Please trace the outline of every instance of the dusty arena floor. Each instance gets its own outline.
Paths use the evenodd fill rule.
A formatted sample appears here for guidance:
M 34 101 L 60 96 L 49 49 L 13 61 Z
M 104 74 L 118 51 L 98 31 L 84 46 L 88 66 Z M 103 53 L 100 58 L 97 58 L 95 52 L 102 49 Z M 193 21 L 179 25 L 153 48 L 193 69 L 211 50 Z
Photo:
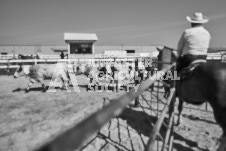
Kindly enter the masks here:
M 24 151 L 33 150 L 42 144 L 58 135 L 60 133 L 75 125 L 89 115 L 101 108 L 109 102 L 109 100 L 119 96 L 124 92 L 87 92 L 86 89 L 87 79 L 82 76 L 78 77 L 79 86 L 81 91 L 80 93 L 68 92 L 58 89 L 55 93 L 41 92 L 40 84 L 34 84 L 29 93 L 25 93 L 24 89 L 27 85 L 28 79 L 25 78 L 15 79 L 11 76 L 0 76 L 0 151 Z M 97 134 L 88 140 L 80 150 L 89 151 L 89 150 L 108 151 L 122 150 L 131 151 L 139 151 L 143 150 L 153 127 L 150 123 L 155 123 L 156 119 L 154 112 L 150 111 L 140 96 L 141 108 L 135 108 L 127 107 L 123 113 L 118 117 L 113 119 L 102 128 Z M 194 106 L 185 104 L 183 112 L 183 123 L 180 127 L 175 127 L 174 151 L 208 151 L 220 136 L 222 132 L 219 126 L 216 124 L 210 107 L 208 107 L 208 111 L 205 111 L 205 105 L 199 106 Z M 143 96 L 149 99 L 153 98 L 151 103 L 155 109 L 156 107 L 156 93 L 145 92 Z M 161 133 L 164 137 L 166 129 L 162 127 Z M 159 109 L 162 109 L 161 104 Z M 158 143 L 161 147 L 161 142 Z

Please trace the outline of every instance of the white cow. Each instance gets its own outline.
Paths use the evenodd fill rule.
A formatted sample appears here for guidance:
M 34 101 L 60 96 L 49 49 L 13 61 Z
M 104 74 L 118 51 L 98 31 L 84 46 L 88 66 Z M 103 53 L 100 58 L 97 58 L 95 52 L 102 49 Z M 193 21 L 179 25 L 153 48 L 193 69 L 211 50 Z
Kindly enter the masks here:
M 45 91 L 45 87 L 44 80 L 47 79 L 57 80 L 60 77 L 63 82 L 63 87 L 61 88 L 65 88 L 68 89 L 69 77 L 68 71 L 68 67 L 66 63 L 59 63 L 55 64 L 39 64 L 30 66 L 28 65 L 22 65 L 18 68 L 14 74 L 14 78 L 17 78 L 23 76 L 28 76 L 30 80 L 30 81 L 26 90 L 27 93 L 29 91 L 31 86 L 34 82 L 38 82 L 42 84 L 43 90 L 44 91 Z

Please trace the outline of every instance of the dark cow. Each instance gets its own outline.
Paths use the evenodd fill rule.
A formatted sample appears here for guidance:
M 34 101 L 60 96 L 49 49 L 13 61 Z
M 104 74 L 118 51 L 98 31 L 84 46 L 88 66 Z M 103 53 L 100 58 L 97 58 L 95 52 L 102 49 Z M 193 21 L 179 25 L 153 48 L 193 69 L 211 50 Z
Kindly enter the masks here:
M 18 59 L 23 59 L 21 60 L 26 59 L 34 59 L 34 57 L 32 56 L 27 56 L 20 54 L 18 54 Z

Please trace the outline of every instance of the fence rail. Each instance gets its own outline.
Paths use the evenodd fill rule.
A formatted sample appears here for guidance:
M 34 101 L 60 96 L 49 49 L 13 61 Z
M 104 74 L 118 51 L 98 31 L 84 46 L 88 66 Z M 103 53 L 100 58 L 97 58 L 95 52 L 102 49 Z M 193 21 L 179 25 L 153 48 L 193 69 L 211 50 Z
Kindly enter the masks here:
M 152 76 L 152 77 L 142 82 L 137 91 L 131 91 L 114 100 L 102 109 L 94 113 L 78 124 L 60 135 L 51 141 L 45 144 L 36 150 L 37 151 L 71 151 L 79 148 L 81 144 L 85 141 L 96 132 L 107 122 L 111 119 L 117 116 L 119 116 L 126 107 L 126 106 L 130 104 L 130 102 L 140 95 L 151 85 L 158 79 L 162 76 L 156 73 Z M 160 71 L 164 72 L 168 72 L 171 68 L 175 66 L 175 62 L 167 67 Z M 160 118 L 162 120 L 165 116 L 165 112 L 167 111 L 164 111 Z M 160 121 L 156 123 L 159 125 Z M 159 133 L 156 130 L 155 133 Z M 153 143 L 152 140 L 151 143 Z
M 157 54 L 149 53 L 143 54 L 145 53 L 135 53 L 131 54 L 123 55 L 118 55 L 102 54 L 71 54 L 69 57 L 69 59 L 86 58 L 137 58 L 144 57 L 151 58 L 149 57 L 156 58 L 157 58 Z M 56 54 L 41 54 L 39 55 L 40 59 L 60 59 L 60 55 Z M 6 60 L 15 58 L 18 59 L 18 54 L 10 54 L 4 55 L 0 54 L 0 60 Z M 25 56 L 31 56 L 31 54 L 22 54 Z
M 85 58 L 133 58 L 148 57 L 157 58 L 158 53 L 157 51 L 154 53 L 138 53 L 128 54 L 125 56 L 119 55 L 115 55 L 97 54 L 72 54 L 70 55 L 70 59 Z M 39 55 L 40 59 L 60 59 L 60 58 L 59 54 L 41 54 Z M 221 53 L 208 53 L 207 58 L 207 60 L 220 60 L 223 54 Z M 6 60 L 15 58 L 18 59 L 18 54 L 8 54 L 4 55 L 0 54 L 0 60 Z M 31 54 L 22 54 L 25 56 L 31 56 Z
M 29 65 L 40 63 L 49 63 L 66 62 L 71 62 L 69 63 L 78 62 L 88 62 L 92 63 L 97 62 L 111 62 L 116 61 L 121 62 L 119 61 L 131 62 L 135 61 L 136 58 L 131 57 L 125 58 L 84 58 L 80 57 L 82 58 L 66 59 L 35 59 L 17 60 L 0 60 L 0 69 L 11 68 L 18 68 L 19 66 L 19 64 L 31 64 Z M 145 57 L 141 57 L 144 59 L 145 59 Z M 149 57 L 148 59 L 150 59 Z

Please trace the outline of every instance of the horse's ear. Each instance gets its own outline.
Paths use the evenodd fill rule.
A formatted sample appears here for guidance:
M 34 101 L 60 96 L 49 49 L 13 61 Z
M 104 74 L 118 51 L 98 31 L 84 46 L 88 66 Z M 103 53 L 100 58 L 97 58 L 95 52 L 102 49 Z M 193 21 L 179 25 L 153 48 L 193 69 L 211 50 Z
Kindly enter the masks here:
M 163 50 L 158 47 L 155 48 L 159 51 L 160 51 Z
M 178 58 L 179 56 L 177 51 L 175 49 L 174 51 L 173 49 L 172 54 L 175 58 Z

